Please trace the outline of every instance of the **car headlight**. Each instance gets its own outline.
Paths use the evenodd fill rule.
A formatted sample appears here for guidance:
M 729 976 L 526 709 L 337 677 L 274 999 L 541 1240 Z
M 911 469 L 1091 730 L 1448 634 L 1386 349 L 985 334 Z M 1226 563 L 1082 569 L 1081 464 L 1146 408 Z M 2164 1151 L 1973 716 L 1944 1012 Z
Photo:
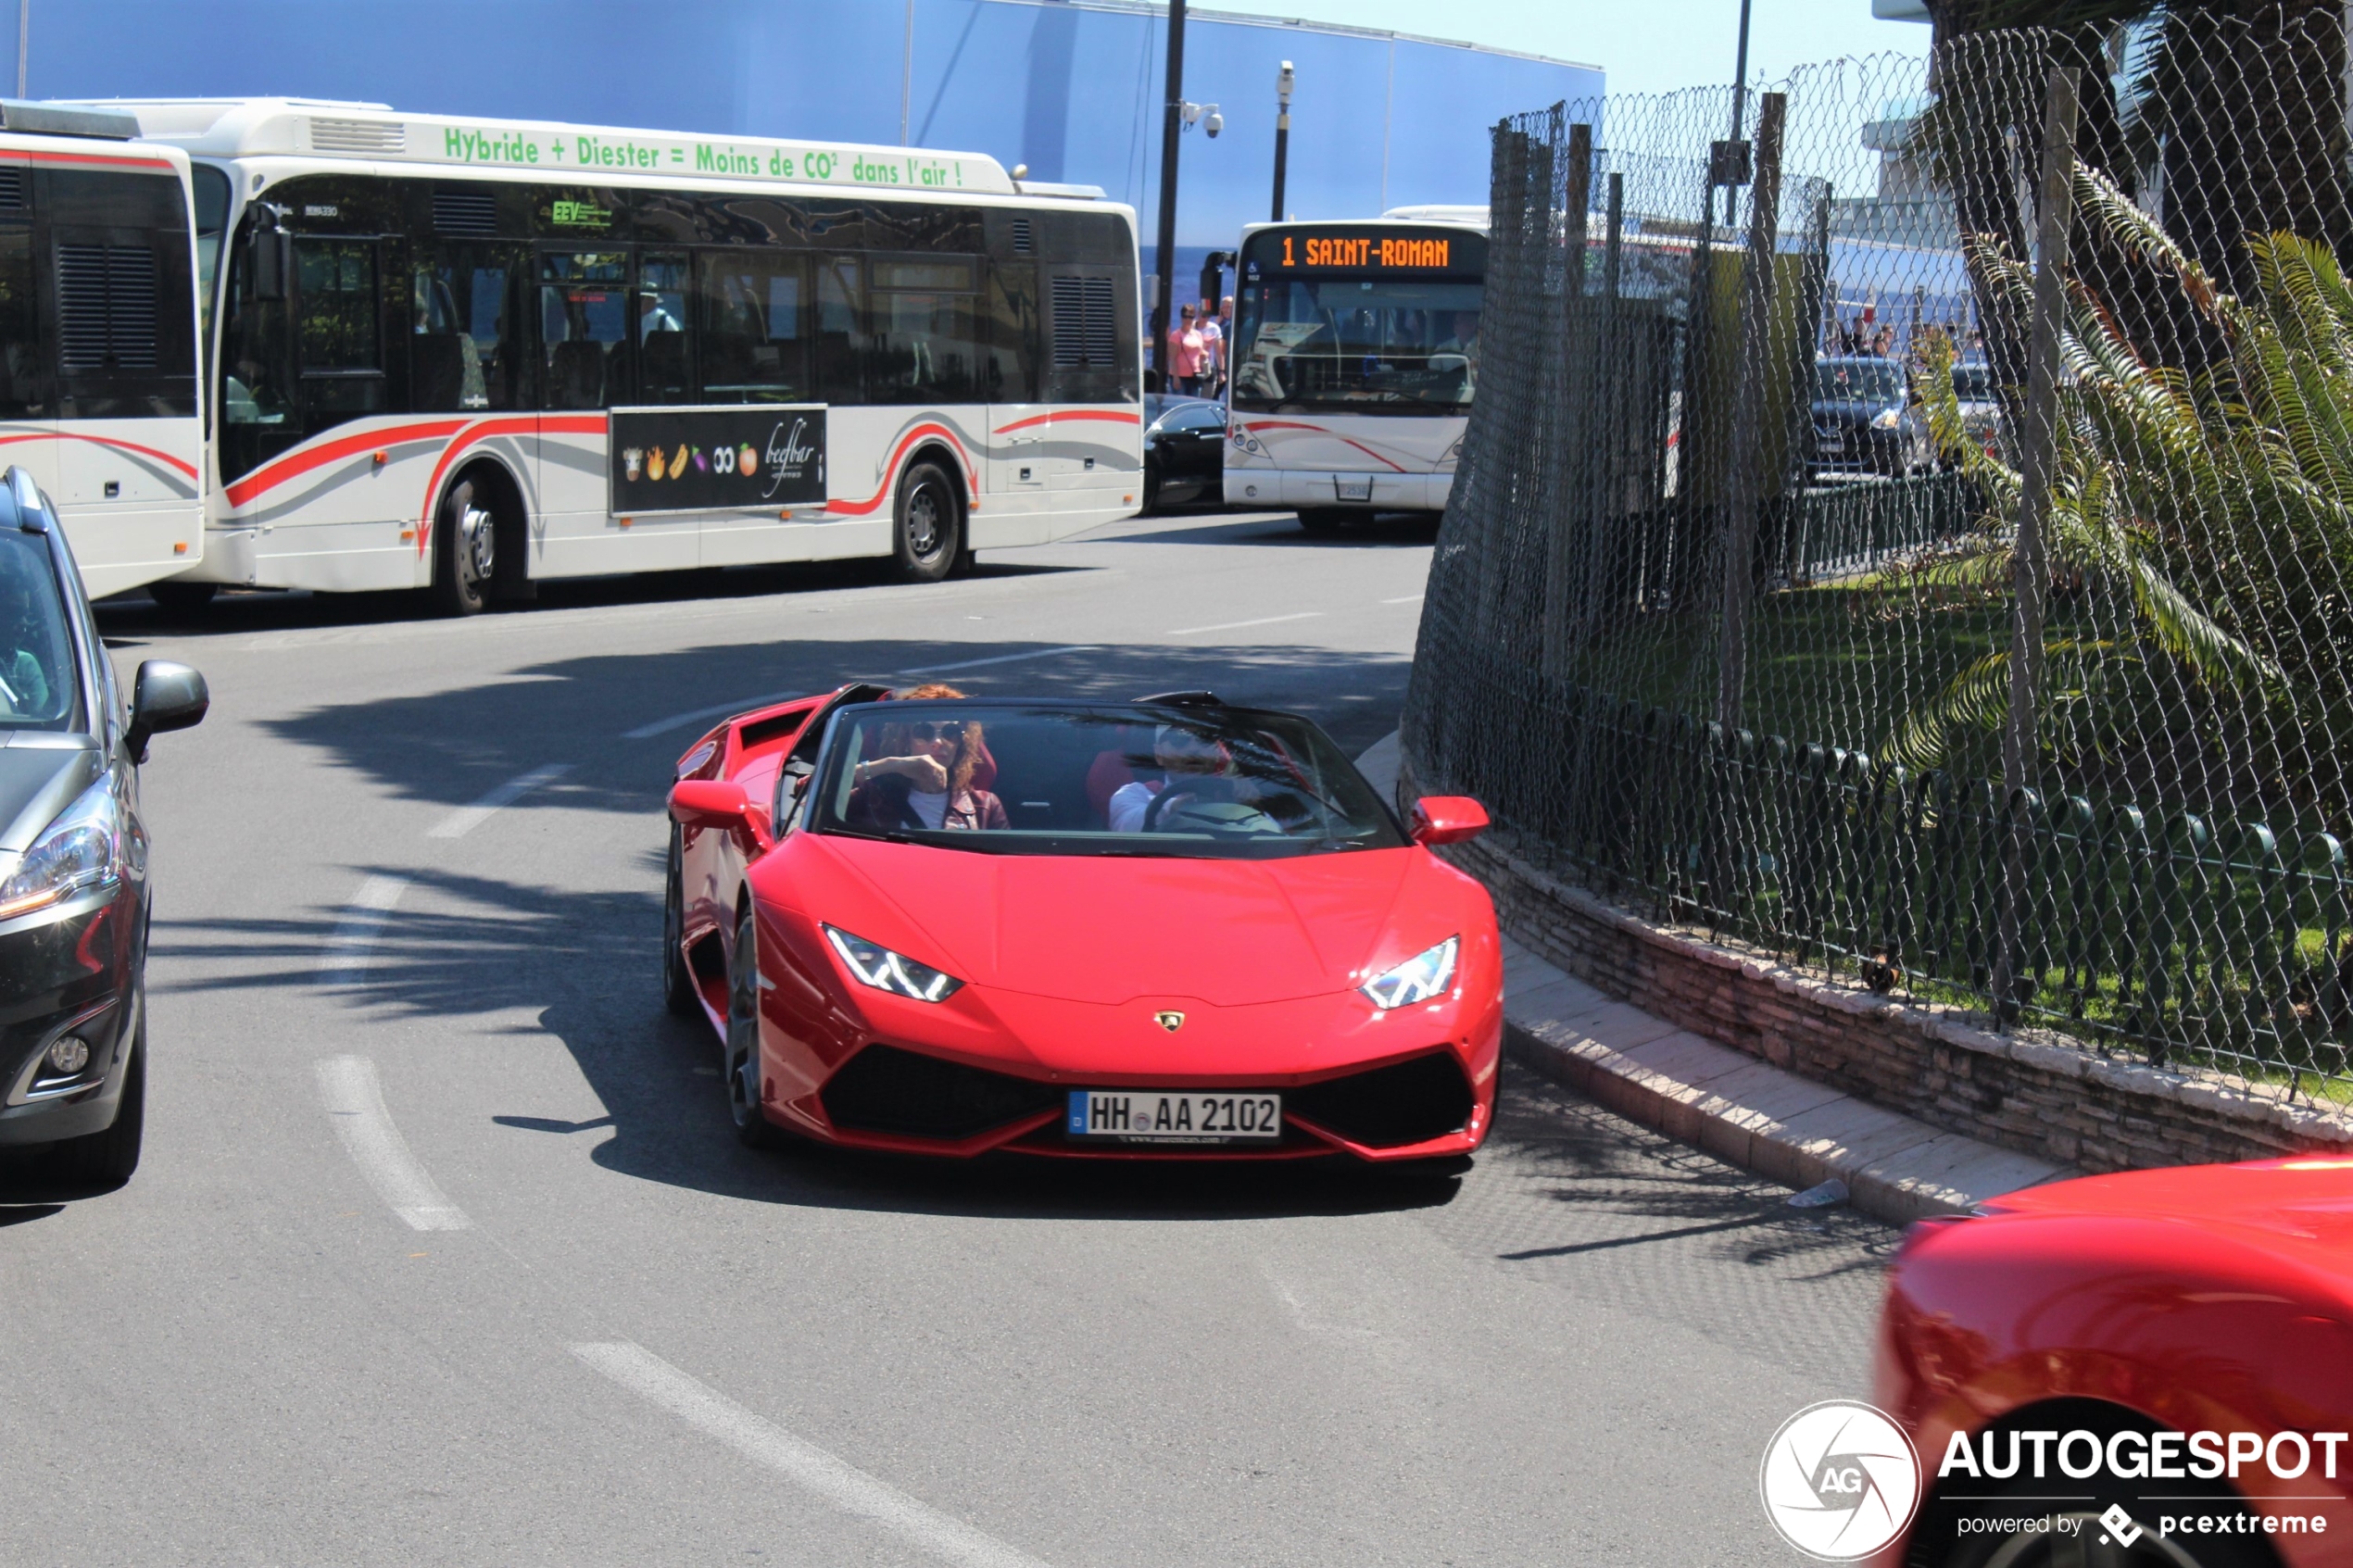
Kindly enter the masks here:
M 1365 983 L 1360 989 L 1377 1008 L 1384 1011 L 1429 1001 L 1443 995 L 1451 985 L 1459 947 L 1459 936 L 1453 936 Z
M 63 901 L 85 890 L 111 884 L 120 879 L 125 865 L 123 820 L 109 777 L 102 776 L 45 828 L 0 884 L 0 919 L 8 919 Z
M 869 986 L 914 999 L 929 1002 L 941 1002 L 962 986 L 963 982 L 932 967 L 830 925 L 822 925 L 827 939 L 855 979 Z
M 1879 430 L 1893 430 L 1898 427 L 1902 420 L 1903 410 L 1896 408 L 1887 408 L 1876 415 L 1871 421 L 1872 428 Z

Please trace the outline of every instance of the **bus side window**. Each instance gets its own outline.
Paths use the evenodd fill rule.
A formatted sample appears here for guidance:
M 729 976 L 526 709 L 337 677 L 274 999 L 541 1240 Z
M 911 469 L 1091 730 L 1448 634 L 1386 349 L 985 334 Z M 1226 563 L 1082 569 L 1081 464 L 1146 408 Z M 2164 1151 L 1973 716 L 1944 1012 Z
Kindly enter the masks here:
M 516 365 L 511 281 L 518 258 L 503 249 L 443 244 L 430 259 L 418 261 L 412 273 L 411 407 L 418 411 L 447 411 L 513 408 Z
M 626 252 L 550 252 L 540 255 L 539 316 L 543 356 L 543 407 L 558 409 L 597 408 L 629 403 L 628 366 L 623 346 L 629 336 Z
M 817 399 L 834 405 L 855 405 L 864 402 L 862 369 L 866 340 L 861 322 L 862 290 L 859 257 L 838 254 L 820 256 L 817 260 Z
M 1043 331 L 1037 295 L 1037 272 L 1033 263 L 996 263 L 989 267 L 985 308 L 988 317 L 982 394 L 989 402 L 1027 403 L 1038 401 L 1038 369 Z
M 698 279 L 703 396 L 712 403 L 796 402 L 808 398 L 807 260 L 802 257 L 742 247 L 699 253 Z
M 693 372 L 688 329 L 689 268 L 684 255 L 647 253 L 639 255 L 635 319 L 638 340 L 639 377 L 644 401 L 649 404 L 682 404 L 693 401 Z
M 382 411 L 385 405 L 377 246 L 373 241 L 296 237 L 296 247 L 298 301 L 298 341 L 307 427 L 312 432 L 354 415 Z
M 19 231 L 0 232 L 0 417 L 20 418 L 45 414 L 48 398 L 47 376 L 41 357 L 42 339 L 35 305 L 32 253 L 30 233 Z
M 970 257 L 937 256 L 924 257 L 876 257 L 870 260 L 870 310 L 869 398 L 877 403 L 968 403 L 986 395 L 976 390 L 980 339 L 977 320 L 977 259 Z

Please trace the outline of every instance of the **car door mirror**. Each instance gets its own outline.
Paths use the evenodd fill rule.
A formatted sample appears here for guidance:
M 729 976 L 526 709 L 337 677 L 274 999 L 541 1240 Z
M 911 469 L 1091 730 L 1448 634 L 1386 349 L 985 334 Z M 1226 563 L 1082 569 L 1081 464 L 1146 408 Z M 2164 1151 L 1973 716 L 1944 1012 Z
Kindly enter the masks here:
M 1411 835 L 1417 844 L 1429 847 L 1466 841 L 1477 836 L 1490 825 L 1490 816 L 1476 799 L 1466 797 L 1434 797 L 1416 799 L 1409 816 Z
M 155 734 L 191 727 L 201 721 L 208 710 L 208 689 L 203 675 L 193 668 L 176 661 L 155 659 L 142 662 L 135 676 L 131 720 L 125 741 L 134 761 L 145 763 L 148 739 Z
M 685 779 L 673 784 L 669 800 L 669 814 L 674 822 L 686 828 L 713 828 L 730 832 L 749 826 L 749 802 L 740 785 L 729 780 Z

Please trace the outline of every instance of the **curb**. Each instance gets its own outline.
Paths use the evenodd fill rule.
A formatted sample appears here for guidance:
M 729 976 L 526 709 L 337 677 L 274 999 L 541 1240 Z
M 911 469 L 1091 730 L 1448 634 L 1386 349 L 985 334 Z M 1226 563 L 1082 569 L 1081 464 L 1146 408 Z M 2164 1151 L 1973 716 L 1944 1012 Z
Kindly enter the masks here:
M 1513 1060 L 1632 1120 L 1736 1166 L 1799 1189 L 1841 1181 L 1854 1208 L 1897 1225 L 1935 1215 L 1964 1214 L 2002 1193 L 2081 1174 L 2075 1170 L 1929 1126 L 1693 1034 L 1571 977 L 1504 933 L 1506 1053 Z M 1387 797 L 1395 794 L 1399 739 L 1393 733 L 1358 758 L 1359 770 Z

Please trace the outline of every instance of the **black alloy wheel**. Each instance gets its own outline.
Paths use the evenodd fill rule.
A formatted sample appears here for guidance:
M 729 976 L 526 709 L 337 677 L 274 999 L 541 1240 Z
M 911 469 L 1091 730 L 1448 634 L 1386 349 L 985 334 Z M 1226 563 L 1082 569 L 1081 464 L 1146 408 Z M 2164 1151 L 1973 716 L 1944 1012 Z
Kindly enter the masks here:
M 478 474 L 469 473 L 453 485 L 445 496 L 434 528 L 434 573 L 431 593 L 434 608 L 446 616 L 471 616 L 483 610 L 495 568 L 498 528 L 496 506 L 487 484 Z
M 695 983 L 683 953 L 683 829 L 674 822 L 670 829 L 664 897 L 662 982 L 665 1005 L 673 1015 L 687 1018 L 698 1017 L 701 1010 Z
M 59 1142 L 51 1148 L 55 1172 L 65 1180 L 75 1185 L 118 1185 L 131 1179 L 140 1163 L 143 1143 L 146 1078 L 146 1022 L 144 989 L 136 1004 L 130 1036 L 121 1047 L 130 1053 L 115 1121 L 104 1131 Z
M 738 925 L 729 970 L 726 1059 L 723 1073 L 738 1142 L 756 1149 L 775 1148 L 783 1139 L 760 1108 L 762 1088 L 759 1036 L 760 989 L 755 913 L 748 906 Z
M 1350 512 L 1336 508 L 1301 508 L 1297 514 L 1302 529 L 1312 534 L 1324 535 L 1337 533 L 1349 520 Z
M 1157 458 L 1147 456 L 1142 482 L 1140 514 L 1150 514 L 1155 511 L 1160 504 L 1161 478 Z
M 915 583 L 936 583 L 948 577 L 964 555 L 962 505 L 951 475 L 939 463 L 926 460 L 912 465 L 903 475 L 897 492 L 894 556 L 901 578 Z

